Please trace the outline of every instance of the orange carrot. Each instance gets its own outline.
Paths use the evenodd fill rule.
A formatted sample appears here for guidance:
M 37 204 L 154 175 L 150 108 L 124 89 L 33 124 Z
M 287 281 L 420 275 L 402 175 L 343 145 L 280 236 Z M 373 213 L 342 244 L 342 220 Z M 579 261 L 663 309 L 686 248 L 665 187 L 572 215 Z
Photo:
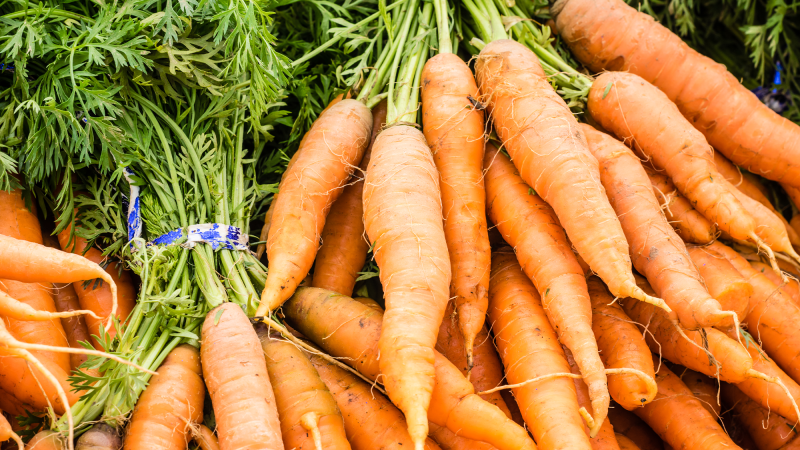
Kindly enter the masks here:
M 495 40 L 484 47 L 477 59 L 476 72 L 482 96 L 486 99 L 497 132 L 524 180 L 552 207 L 578 252 L 588 264 L 606 283 L 615 296 L 636 298 L 645 301 L 661 302 L 646 296 L 637 286 L 633 279 L 628 246 L 622 229 L 607 199 L 600 183 L 597 163 L 588 150 L 586 140 L 569 108 L 550 85 L 535 55 L 523 45 L 510 40 Z
M 661 450 L 663 446 L 662 440 L 659 437 L 644 421 L 634 414 L 616 405 L 609 409 L 609 418 L 614 428 L 615 432 L 622 434 L 632 441 L 641 449 Z
M 558 334 L 560 341 L 571 350 L 587 384 L 593 403 L 592 409 L 597 413 L 596 425 L 601 425 L 608 409 L 609 398 L 606 376 L 592 330 L 591 304 L 583 269 L 573 253 L 572 248 L 552 208 L 533 192 L 517 173 L 513 164 L 493 146 L 489 146 L 485 155 L 487 202 L 489 216 L 506 241 L 514 248 L 523 270 L 537 288 L 547 315 Z
M 31 439 L 25 447 L 26 450 L 64 450 L 66 447 L 64 438 L 58 433 L 53 431 L 45 430 L 38 433 Z
M 748 397 L 734 385 L 723 383 L 721 387 L 721 396 L 727 407 L 733 409 L 735 417 L 757 444 L 760 450 L 777 450 L 797 437 L 795 430 L 786 420 L 762 407 Z
M 616 433 L 615 436 L 617 440 L 620 450 L 639 450 L 639 448 L 632 440 L 628 438 L 624 435 Z
M 721 406 L 718 400 L 719 384 L 714 380 L 707 376 L 691 370 L 683 368 L 676 369 L 676 373 L 684 384 L 688 387 L 695 397 L 700 400 L 704 408 L 715 418 L 719 418 L 721 413 Z
M 641 333 L 634 323 L 614 300 L 600 280 L 592 276 L 588 281 L 589 292 L 592 304 L 592 328 L 596 337 L 601 357 L 606 368 L 634 368 L 646 374 L 654 380 L 655 376 L 651 353 Z M 624 408 L 631 410 L 653 400 L 654 393 L 640 378 L 630 374 L 615 374 L 609 376 L 608 386 L 611 397 Z
M 391 402 L 365 382 L 348 372 L 314 355 L 308 355 L 320 377 L 336 400 L 338 407 L 342 411 L 347 437 L 354 450 L 371 450 L 375 449 L 398 450 L 407 450 L 415 446 L 407 430 L 407 425 L 402 414 Z M 432 440 L 426 438 L 424 450 L 442 450 Z
M 201 450 L 220 450 L 220 448 L 217 437 L 209 428 L 202 424 L 198 424 L 196 430 L 193 430 L 193 439 L 200 449 Z
M 438 176 L 431 153 L 421 132 L 409 126 L 392 126 L 381 133 L 375 142 L 367 172 L 363 196 L 365 229 L 373 246 L 374 256 L 379 268 L 386 306 L 386 313 L 380 340 L 380 367 L 388 397 L 404 412 L 409 428 L 409 433 L 418 448 L 427 436 L 427 414 L 434 383 L 434 346 L 449 296 L 451 271 L 442 219 L 442 207 Z
M 795 304 L 800 305 L 800 284 L 797 279 L 787 277 L 787 279 L 784 283 L 781 276 L 777 273 L 769 266 L 757 261 L 748 261 L 753 268 L 761 273 L 786 294 Z
M 504 364 L 508 381 L 514 385 L 546 375 L 570 373 L 570 368 L 554 332 L 544 313 L 539 295 L 530 281 L 522 271 L 512 251 L 507 248 L 492 253 L 492 271 L 490 284 L 489 315 L 499 352 Z M 579 412 L 579 406 L 574 384 L 570 379 L 552 378 L 514 388 L 514 394 L 520 405 L 525 421 L 541 449 L 592 449 Z
M 716 231 L 715 227 L 701 214 L 690 203 L 676 188 L 668 176 L 651 168 L 647 163 L 643 166 L 649 177 L 657 198 L 666 217 L 677 233 L 684 241 L 699 244 L 706 244 L 711 242 L 715 239 Z
M 180 450 L 185 449 L 191 439 L 189 432 L 192 425 L 202 419 L 205 390 L 201 376 L 200 352 L 189 344 L 183 344 L 170 352 L 158 369 L 158 375 L 154 376 L 136 404 L 125 439 L 124 445 L 126 449 L 168 449 Z
M 625 145 L 606 134 L 602 133 L 587 125 L 581 125 L 592 153 L 600 164 L 600 178 L 609 200 L 617 215 L 630 246 L 631 256 L 635 269 L 646 276 L 651 286 L 676 314 L 684 328 L 695 329 L 720 323 L 723 317 L 733 315 L 729 312 L 723 312 L 721 304 L 710 296 L 690 258 L 683 242 L 667 222 L 653 193 L 652 187 L 639 159 Z M 736 324 L 736 316 L 730 323 Z
M 104 423 L 98 423 L 79 437 L 76 443 L 76 450 L 118 450 L 122 448 L 122 441 L 116 429 L 109 426 Z
M 742 276 L 736 268 L 726 260 L 713 255 L 702 248 L 689 246 L 688 251 L 692 261 L 701 275 L 709 292 L 726 309 L 736 312 L 737 316 L 744 319 L 749 309 L 750 299 L 753 293 L 753 287 Z
M 24 444 L 21 439 L 13 430 L 10 424 L 3 414 L 3 410 L 0 410 L 0 443 L 10 440 L 13 440 L 17 445 L 20 450 L 24 449 Z
M 430 437 L 440 446 L 442 450 L 496 450 L 496 448 L 486 443 L 478 441 L 467 439 L 451 431 L 445 427 L 441 427 L 433 423 L 429 423 Z
M 722 428 L 717 424 L 716 419 L 704 408 L 701 403 L 678 377 L 662 364 L 656 375 L 658 387 L 658 395 L 654 401 L 633 411 L 641 418 L 668 444 L 673 448 L 680 449 L 728 450 L 738 448 L 730 439 Z
M 697 129 L 701 131 L 712 145 L 739 166 L 770 179 L 800 186 L 800 153 L 795 143 L 800 141 L 800 127 L 777 114 L 764 104 L 721 65 L 691 49 L 676 35 L 653 20 L 650 16 L 627 5 L 622 0 L 559 0 L 551 9 L 558 32 L 573 51 L 576 58 L 593 71 L 610 70 L 631 71 L 661 89 Z M 653 116 L 651 107 L 646 115 Z
M 243 449 L 283 450 L 277 409 L 262 350 L 258 338 L 247 317 L 237 304 L 225 303 L 209 312 L 203 325 L 201 348 L 201 358 L 203 375 L 214 409 L 220 446 L 222 450 Z
M 340 449 L 349 450 L 350 446 L 346 438 L 343 421 L 335 400 L 302 350 L 283 338 L 277 333 L 270 333 L 263 324 L 256 329 L 266 361 L 271 384 L 274 388 L 275 398 L 279 416 L 284 447 L 288 449 L 320 450 L 325 449 L 336 450 Z
M 339 358 L 370 380 L 383 380 L 378 362 L 386 357 L 379 349 L 383 315 L 380 310 L 329 291 L 316 288 L 302 288 L 282 307 L 286 320 L 292 327 L 324 349 L 329 354 Z M 465 438 L 486 442 L 500 449 L 533 449 L 534 445 L 523 428 L 512 421 L 498 408 L 475 395 L 473 387 L 445 357 L 434 350 L 434 381 L 431 404 L 426 418 L 432 423 L 445 427 Z
M 360 161 L 369 141 L 369 136 L 372 125 L 372 115 L 363 103 L 355 100 L 342 100 L 331 107 L 316 120 L 298 153 L 297 160 L 286 172 L 279 188 L 280 192 L 271 221 L 267 245 L 269 268 L 266 284 L 256 316 L 263 316 L 280 306 L 292 293 L 310 270 L 317 252 L 321 233 L 330 207 L 341 194 L 346 181 L 352 173 L 356 163 Z
M 439 173 L 445 234 L 452 271 L 451 294 L 455 300 L 459 328 L 463 336 L 469 367 L 473 365 L 473 344 L 485 321 L 490 265 L 490 250 L 485 212 L 485 192 L 483 187 L 484 119 L 482 110 L 474 107 L 470 100 L 479 98 L 475 77 L 463 59 L 453 53 L 441 53 L 427 60 L 421 75 L 422 120 L 424 133 Z
M 364 264 L 369 248 L 364 229 L 362 196 L 364 183 L 363 174 L 368 166 L 371 155 L 372 144 L 385 123 L 387 111 L 386 102 L 381 102 L 372 109 L 372 136 L 370 144 L 364 153 L 359 166 L 360 173 L 355 173 L 341 195 L 332 206 L 325 223 L 321 237 L 322 243 L 317 253 L 311 286 L 331 290 L 351 297 L 359 272 Z
M 14 190 L 10 192 L 0 190 L 0 215 L 4 220 L 0 221 L 0 235 L 7 236 L 26 241 L 42 244 L 43 242 L 40 223 L 36 215 L 35 210 L 31 210 L 26 204 L 20 190 Z

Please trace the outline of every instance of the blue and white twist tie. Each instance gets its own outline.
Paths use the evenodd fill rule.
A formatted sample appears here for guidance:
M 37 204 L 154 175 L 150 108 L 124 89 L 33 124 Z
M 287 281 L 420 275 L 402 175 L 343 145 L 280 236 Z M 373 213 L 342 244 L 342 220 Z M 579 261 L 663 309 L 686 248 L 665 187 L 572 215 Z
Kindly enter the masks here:
M 137 238 L 141 238 L 142 229 L 141 208 L 139 195 L 140 189 L 139 187 L 134 185 L 131 177 L 135 176 L 133 171 L 126 167 L 123 170 L 123 175 L 128 182 L 130 187 L 130 192 L 127 217 L 128 233 L 128 240 L 132 241 Z

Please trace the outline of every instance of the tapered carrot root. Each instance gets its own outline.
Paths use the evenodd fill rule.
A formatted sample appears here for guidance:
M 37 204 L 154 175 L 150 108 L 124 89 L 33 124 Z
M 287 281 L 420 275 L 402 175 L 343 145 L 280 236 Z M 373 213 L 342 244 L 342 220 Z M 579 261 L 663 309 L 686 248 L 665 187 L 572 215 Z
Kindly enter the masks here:
M 538 293 L 518 264 L 512 251 L 507 248 L 493 253 L 490 291 L 489 318 L 493 328 L 497 345 L 506 370 L 506 376 L 510 384 L 517 384 L 549 374 L 570 374 L 570 369 L 554 332 L 545 316 Z M 558 377 L 514 388 L 514 393 L 526 422 L 541 449 L 569 448 L 574 449 L 591 449 L 588 436 L 584 432 L 574 385 L 571 380 Z
M 659 436 L 641 419 L 633 413 L 614 405 L 609 411 L 609 418 L 614 428 L 615 432 L 624 435 L 636 444 L 642 450 L 646 449 L 663 450 L 663 442 Z
M 258 338 L 248 319 L 240 307 L 233 303 L 225 303 L 208 313 L 202 328 L 201 357 L 204 378 L 213 404 L 221 449 L 246 449 L 283 450 L 278 413 L 263 354 Z
M 17 445 L 19 450 L 24 450 L 24 444 L 19 435 L 16 434 L 9 423 L 3 415 L 3 411 L 0 409 L 0 443 L 10 440 L 13 440 Z
M 734 415 L 744 427 L 761 450 L 778 450 L 797 437 L 795 430 L 786 420 L 764 408 L 749 398 L 734 385 L 723 383 L 721 387 L 721 397 L 727 408 L 733 409 Z
M 578 252 L 588 264 L 606 283 L 613 294 L 619 297 L 631 297 L 661 305 L 668 309 L 661 300 L 647 295 L 640 290 L 633 279 L 628 246 L 622 229 L 600 183 L 597 163 L 588 150 L 585 138 L 570 110 L 550 85 L 535 55 L 522 44 L 506 40 L 496 40 L 485 46 L 476 62 L 476 72 L 482 96 L 486 100 L 496 130 L 521 176 L 553 209 Z
M 641 333 L 634 323 L 614 300 L 600 280 L 592 276 L 587 282 L 592 305 L 592 326 L 604 365 L 608 368 L 634 368 L 644 373 L 654 381 L 655 375 L 651 354 Z M 656 393 L 648 388 L 648 384 L 638 377 L 630 374 L 609 375 L 608 387 L 611 397 L 623 407 L 630 410 L 652 401 Z
M 442 219 L 442 207 L 438 176 L 430 151 L 421 132 L 409 126 L 397 125 L 384 130 L 376 139 L 367 173 L 363 195 L 365 228 L 373 247 L 385 295 L 386 309 L 380 340 L 380 367 L 388 396 L 404 413 L 409 426 L 409 433 L 418 447 L 427 435 L 427 413 L 434 382 L 434 349 L 437 334 L 449 296 L 451 271 Z
M 451 53 L 441 53 L 428 60 L 422 72 L 421 93 L 423 130 L 439 173 L 443 208 L 445 237 L 447 242 L 452 271 L 451 292 L 455 299 L 459 328 L 463 334 L 468 363 L 472 366 L 473 344 L 485 321 L 490 267 L 490 251 L 485 212 L 485 192 L 483 188 L 484 121 L 482 112 L 469 101 L 480 97 L 473 73 L 460 57 Z
M 191 439 L 190 432 L 193 424 L 202 420 L 204 397 L 204 385 L 201 376 L 202 371 L 199 350 L 185 343 L 172 350 L 158 369 L 159 373 L 151 381 L 140 397 L 134 410 L 124 443 L 125 449 L 138 450 L 152 449 L 175 450 L 185 449 Z
M 650 180 L 657 198 L 666 217 L 677 233 L 684 241 L 699 244 L 707 244 L 713 241 L 717 234 L 715 226 L 696 210 L 689 201 L 680 193 L 666 174 L 653 170 L 647 163 L 643 166 Z
M 345 433 L 343 421 L 335 400 L 302 350 L 275 333 L 271 335 L 265 325 L 260 325 L 257 330 L 266 361 L 271 383 L 273 387 L 281 425 L 281 435 L 286 449 L 320 450 L 325 449 L 331 450 L 350 449 Z
M 709 252 L 702 247 L 689 247 L 688 252 L 710 293 L 724 308 L 736 312 L 737 317 L 745 318 L 749 309 L 750 301 L 753 294 L 753 287 L 730 262 Z
M 282 182 L 271 221 L 267 246 L 269 269 L 265 288 L 256 315 L 263 316 L 280 306 L 293 292 L 311 268 L 318 249 L 320 236 L 330 207 L 341 194 L 345 183 L 362 157 L 369 142 L 373 114 L 361 102 L 354 100 L 342 100 L 331 107 L 316 120 L 298 153 L 297 160 L 286 173 Z
M 0 290 L 0 313 L 4 316 L 23 321 L 46 321 L 55 319 L 75 317 L 86 314 L 99 319 L 99 317 L 91 311 L 87 310 L 82 310 L 62 312 L 57 312 L 39 311 L 28 305 L 14 299 L 4 292 Z
M 653 193 L 650 182 L 639 159 L 625 145 L 608 135 L 600 132 L 587 125 L 581 125 L 589 143 L 589 148 L 600 164 L 600 178 L 610 202 L 619 219 L 629 244 L 634 267 L 648 278 L 650 284 L 655 290 L 676 313 L 683 326 L 690 329 L 717 324 L 725 318 L 730 318 L 730 313 L 723 311 L 720 304 L 710 296 L 690 258 L 683 242 L 667 222 Z M 732 326 L 735 321 L 729 321 Z
M 295 329 L 321 347 L 328 353 L 338 358 L 372 380 L 382 380 L 379 363 L 385 356 L 379 349 L 383 315 L 379 309 L 331 292 L 316 288 L 301 288 L 283 307 L 287 322 Z M 427 418 L 430 422 L 447 428 L 465 438 L 486 442 L 500 449 L 534 449 L 535 445 L 525 430 L 510 419 L 498 408 L 475 395 L 473 387 L 445 357 L 434 350 L 434 383 Z
M 570 348 L 589 388 L 597 421 L 600 425 L 608 407 L 608 393 L 607 380 L 592 330 L 591 304 L 583 270 L 575 255 L 554 211 L 541 197 L 531 192 L 507 157 L 489 145 L 484 159 L 488 214 L 506 240 L 515 250 L 522 269 L 537 288 L 547 315 L 557 332 L 562 343 Z
M 323 229 L 321 238 L 322 243 L 317 254 L 311 286 L 325 289 L 351 296 L 359 272 L 363 266 L 369 250 L 369 244 L 365 237 L 363 217 L 363 202 L 362 198 L 365 173 L 371 157 L 372 144 L 385 124 L 387 109 L 386 102 L 381 102 L 372 109 L 372 130 L 371 141 L 361 160 L 358 171 L 354 173 L 341 195 L 332 206 Z

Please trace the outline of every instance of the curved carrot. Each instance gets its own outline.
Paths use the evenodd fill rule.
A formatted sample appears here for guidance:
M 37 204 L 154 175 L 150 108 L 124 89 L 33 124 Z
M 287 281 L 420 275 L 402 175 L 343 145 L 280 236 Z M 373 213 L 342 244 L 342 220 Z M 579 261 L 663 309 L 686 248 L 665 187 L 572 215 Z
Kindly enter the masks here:
M 620 450 L 641 450 L 633 441 L 622 434 L 617 433 L 615 436 L 617 440 Z
M 769 266 L 757 261 L 748 261 L 755 270 L 761 273 L 774 284 L 780 288 L 795 304 L 800 305 L 800 282 L 794 278 L 789 278 L 784 282 L 781 276 L 777 273 Z
M 624 234 L 600 184 L 597 163 L 589 151 L 584 137 L 571 111 L 550 85 L 535 55 L 523 45 L 510 40 L 495 40 L 484 47 L 477 59 L 476 72 L 482 96 L 487 100 L 495 128 L 524 180 L 553 208 L 578 252 L 588 264 L 606 283 L 614 295 L 620 297 L 631 297 L 658 303 L 661 299 L 651 299 L 638 288 L 633 278 L 628 246 Z
M 643 421 L 635 414 L 620 407 L 613 407 L 609 409 L 609 418 L 614 428 L 615 432 L 623 435 L 635 443 L 640 449 L 663 450 L 663 442 L 659 436 Z
M 703 215 L 699 213 L 685 197 L 680 193 L 666 174 L 654 170 L 647 164 L 642 165 L 650 180 L 657 198 L 666 217 L 677 233 L 684 241 L 699 244 L 708 244 L 716 238 L 716 228 Z
M 650 182 L 639 159 L 625 145 L 608 135 L 600 132 L 587 125 L 581 125 L 592 153 L 600 164 L 600 179 L 610 202 L 618 217 L 630 246 L 631 256 L 635 269 L 646 276 L 653 288 L 676 313 L 682 325 L 690 330 L 717 324 L 726 316 L 732 316 L 731 312 L 724 312 L 720 304 L 710 296 L 690 259 L 684 244 L 667 222 L 653 193 Z M 737 322 L 735 317 L 731 324 Z
M 719 384 L 714 380 L 707 376 L 689 369 L 679 370 L 676 369 L 676 374 L 698 400 L 700 400 L 704 408 L 715 418 L 719 418 L 721 413 L 721 406 L 718 400 Z
M 508 248 L 493 253 L 489 305 L 489 315 L 499 352 L 504 364 L 508 381 L 514 385 L 551 373 L 570 373 L 570 367 L 542 308 L 540 297 L 532 283 L 522 271 L 512 251 Z M 592 449 L 581 417 L 575 387 L 570 379 L 553 378 L 515 388 L 514 393 L 526 422 L 541 449 Z
M 332 205 L 324 226 L 321 237 L 322 243 L 317 253 L 311 286 L 325 289 L 351 296 L 359 272 L 363 266 L 369 250 L 369 243 L 366 239 L 363 218 L 363 204 L 362 197 L 364 182 L 363 176 L 371 158 L 372 144 L 384 125 L 387 112 L 387 102 L 381 102 L 372 109 L 372 131 L 370 144 L 366 149 L 359 165 L 359 173 L 354 174 L 340 196 Z
M 748 397 L 734 385 L 723 383 L 721 387 L 721 396 L 727 407 L 733 409 L 735 417 L 757 444 L 760 450 L 778 450 L 797 437 L 795 430 L 786 420 L 779 416 L 770 412 Z
M 388 396 L 404 413 L 409 426 L 409 433 L 418 447 L 427 435 L 427 413 L 434 382 L 434 348 L 437 333 L 449 296 L 451 272 L 442 220 L 442 207 L 438 176 L 430 151 L 421 132 L 409 126 L 392 126 L 381 133 L 375 141 L 366 177 L 363 196 L 365 229 L 372 243 L 386 302 L 386 311 L 380 342 L 380 366 Z
M 122 448 L 122 441 L 117 430 L 104 423 L 98 423 L 79 437 L 76 443 L 76 450 L 118 450 Z
M 277 409 L 262 350 L 258 338 L 247 317 L 237 304 L 225 303 L 209 312 L 203 324 L 201 348 L 201 359 L 204 379 L 213 405 L 221 449 L 255 449 L 283 450 Z
M 601 357 L 606 368 L 634 368 L 655 379 L 655 371 L 653 366 L 651 353 L 641 333 L 634 323 L 625 313 L 608 292 L 604 284 L 594 276 L 588 279 L 588 287 L 592 305 L 592 328 L 596 337 Z M 654 393 L 650 393 L 647 385 L 639 378 L 630 374 L 615 374 L 608 377 L 608 386 L 611 397 L 624 408 L 631 410 L 653 400 Z
M 10 440 L 13 440 L 18 446 L 19 450 L 23 450 L 24 444 L 19 436 L 13 430 L 10 424 L 3 414 L 3 410 L 0 410 L 0 443 Z
M 606 376 L 592 330 L 591 304 L 582 267 L 573 253 L 572 248 L 552 208 L 533 192 L 517 173 L 513 164 L 493 146 L 489 146 L 485 155 L 487 202 L 488 214 L 506 240 L 515 250 L 523 270 L 537 288 L 547 315 L 557 331 L 560 341 L 572 351 L 593 399 L 593 409 L 597 414 L 596 424 L 600 425 L 608 409 L 609 397 Z
M 202 424 L 198 424 L 196 428 L 192 430 L 193 435 L 193 439 L 200 449 L 201 450 L 220 450 L 220 448 L 217 437 L 209 428 Z
M 593 71 L 610 70 L 631 71 L 664 91 L 693 125 L 704 134 L 708 142 L 739 166 L 770 179 L 800 186 L 800 154 L 796 145 L 800 138 L 800 127 L 775 113 L 746 88 L 720 64 L 688 47 L 680 38 L 645 14 L 627 5 L 622 0 L 559 0 L 551 9 L 557 30 L 579 60 Z
M 709 293 L 726 309 L 736 312 L 737 316 L 744 319 L 749 311 L 750 299 L 753 293 L 753 288 L 732 264 L 723 258 L 713 255 L 701 247 L 693 247 L 689 246 L 688 251 L 693 262 L 704 281 Z
M 372 450 L 377 448 L 389 450 L 409 450 L 414 444 L 407 430 L 407 425 L 401 412 L 387 399 L 380 393 L 374 390 L 366 383 L 352 374 L 314 355 L 309 355 L 309 359 L 335 399 L 343 417 L 348 440 L 354 450 Z M 426 439 L 424 446 L 425 450 L 442 450 L 432 440 Z
M 289 297 L 310 270 L 317 252 L 321 233 L 325 223 L 325 218 L 332 204 L 341 194 L 346 180 L 352 173 L 356 163 L 360 161 L 369 141 L 369 134 L 372 127 L 372 115 L 363 103 L 355 100 L 342 100 L 334 105 L 316 120 L 298 153 L 297 161 L 286 172 L 279 188 L 280 192 L 271 221 L 267 246 L 269 269 L 266 284 L 256 316 L 263 316 L 280 306 Z
M 350 445 L 347 440 L 341 414 L 337 408 L 335 400 L 301 349 L 283 339 L 276 333 L 271 334 L 263 324 L 256 329 L 265 357 L 271 385 L 273 386 L 281 427 L 281 433 L 285 448 L 290 449 L 320 450 L 325 449 L 336 450 L 341 449 L 350 450 Z
M 459 327 L 463 336 L 469 367 L 473 365 L 473 344 L 485 321 L 491 254 L 489 243 L 485 211 L 485 192 L 483 188 L 484 122 L 482 110 L 474 107 L 470 100 L 479 98 L 475 78 L 466 63 L 457 54 L 441 53 L 427 60 L 421 75 L 422 120 L 424 133 L 439 173 L 445 233 L 452 271 L 451 293 L 455 300 Z
M 284 305 L 283 309 L 287 322 L 300 333 L 319 345 L 328 353 L 337 357 L 371 380 L 383 380 L 378 360 L 385 358 L 385 354 L 379 351 L 383 314 L 380 310 L 335 293 L 317 288 L 302 288 Z M 498 408 L 474 394 L 474 388 L 444 356 L 434 351 L 434 381 L 430 406 L 427 417 L 430 422 L 445 427 L 465 438 L 489 443 L 500 449 L 533 449 L 534 445 L 523 428 L 512 421 Z

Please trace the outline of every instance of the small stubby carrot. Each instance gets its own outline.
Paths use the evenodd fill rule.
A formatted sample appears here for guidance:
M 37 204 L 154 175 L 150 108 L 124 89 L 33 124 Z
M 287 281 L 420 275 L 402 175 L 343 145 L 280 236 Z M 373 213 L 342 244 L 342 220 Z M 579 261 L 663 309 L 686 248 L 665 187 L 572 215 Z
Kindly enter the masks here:
M 377 448 L 389 450 L 407 450 L 415 445 L 407 431 L 407 425 L 401 412 L 385 397 L 379 392 L 373 390 L 371 386 L 354 375 L 315 355 L 309 355 L 309 359 L 336 401 L 342 413 L 348 440 L 354 450 L 372 450 Z M 424 450 L 442 450 L 430 439 L 425 439 Z
M 647 164 L 643 164 L 650 180 L 657 198 L 661 203 L 664 214 L 679 236 L 687 243 L 704 244 L 712 242 L 716 236 L 716 227 L 693 207 L 691 203 L 680 193 L 666 174 L 662 172 L 657 172 Z
M 561 342 L 571 350 L 586 382 L 593 402 L 593 410 L 598 415 L 596 425 L 602 424 L 609 402 L 607 379 L 592 329 L 592 311 L 583 268 L 574 254 L 570 243 L 553 209 L 524 182 L 509 159 L 493 146 L 488 144 L 484 162 L 486 168 L 485 183 L 487 194 L 487 207 L 489 216 L 508 244 L 514 248 L 522 269 L 536 287 L 549 320 L 553 324 Z
M 451 268 L 442 218 L 442 203 L 438 173 L 423 134 L 415 128 L 403 125 L 395 125 L 381 132 L 374 144 L 363 191 L 365 228 L 373 248 L 373 254 L 379 268 L 386 308 L 379 344 L 381 357 L 379 364 L 388 396 L 405 415 L 410 434 L 419 448 L 427 435 L 427 413 L 433 388 L 436 337 L 450 294 Z
M 302 350 L 291 343 L 281 338 L 278 333 L 270 333 L 262 323 L 256 330 L 264 353 L 271 384 L 273 388 L 281 426 L 281 434 L 285 448 L 301 450 L 320 450 L 324 449 L 337 450 L 350 450 L 350 445 L 347 440 L 341 414 L 337 408 L 335 400 Z
M 121 450 L 123 443 L 117 430 L 104 423 L 100 423 L 93 426 L 79 437 L 75 446 L 77 450 Z
M 202 424 L 198 424 L 192 431 L 193 439 L 200 449 L 201 450 L 220 450 L 219 442 L 216 435 L 206 426 Z M 81 450 L 80 448 L 75 450 Z
M 500 355 L 506 369 L 506 377 L 513 386 L 545 375 L 571 373 L 569 365 L 554 332 L 545 315 L 538 292 L 522 270 L 510 248 L 493 251 L 488 313 Z M 572 380 L 560 376 L 514 387 L 514 394 L 519 404 L 527 425 L 541 449 L 592 449 L 580 414 L 577 396 Z
M 716 381 L 705 375 L 689 369 L 681 368 L 681 371 L 676 368 L 675 372 L 681 380 L 701 402 L 706 410 L 715 418 L 719 418 L 721 413 L 721 406 L 718 400 L 719 385 Z
M 24 449 L 24 444 L 19 435 L 16 434 L 12 428 L 11 425 L 5 417 L 2 410 L 0 410 L 0 443 L 5 442 L 9 440 L 13 440 L 17 445 L 20 450 Z
M 362 157 L 369 142 L 372 125 L 372 112 L 362 103 L 356 100 L 345 99 L 333 105 L 316 120 L 298 153 L 297 160 L 286 172 L 280 186 L 267 240 L 268 272 L 266 283 L 256 315 L 263 316 L 280 306 L 293 292 L 311 268 L 318 249 L 320 236 L 330 207 L 341 194 L 345 183 Z
M 753 293 L 753 287 L 730 262 L 705 250 L 701 247 L 688 246 L 688 251 L 691 258 L 706 285 L 710 294 L 726 309 L 735 312 L 743 321 L 749 309 L 750 299 Z
M 483 187 L 484 127 L 483 111 L 471 104 L 479 95 L 474 75 L 462 58 L 452 53 L 441 53 L 427 60 L 421 75 L 422 120 L 424 133 L 439 173 L 445 233 L 452 271 L 451 294 L 455 301 L 459 328 L 464 338 L 465 350 L 470 366 L 472 366 L 473 344 L 485 321 L 490 267 L 490 249 L 485 212 L 485 192 Z
M 222 450 L 246 449 L 283 450 L 278 414 L 260 342 L 247 317 L 239 306 L 233 303 L 224 303 L 208 313 L 203 325 L 201 347 L 201 359 L 203 375 L 214 409 L 220 446 Z
M 667 221 L 654 194 L 640 159 L 620 141 L 583 123 L 581 127 L 587 139 L 591 153 L 599 161 L 601 182 L 629 243 L 632 262 L 637 271 L 645 275 L 655 291 L 677 315 L 682 325 L 689 330 L 707 326 L 713 326 L 725 320 L 732 326 L 738 322 L 730 311 L 724 311 L 719 302 L 710 296 L 687 252 L 685 245 Z
M 640 450 L 636 443 L 624 435 L 622 434 L 616 433 L 615 436 L 617 440 L 620 450 Z
M 496 130 L 523 180 L 552 207 L 578 252 L 588 264 L 604 281 L 615 296 L 636 298 L 645 301 L 662 302 L 644 294 L 637 286 L 633 278 L 628 245 L 616 215 L 611 207 L 600 183 L 597 163 L 588 150 L 585 138 L 569 108 L 551 86 L 535 54 L 522 44 L 508 40 L 495 40 L 484 47 L 477 59 L 475 69 L 480 90 L 487 103 Z
M 158 374 L 154 376 L 140 397 L 133 412 L 130 424 L 125 437 L 124 448 L 134 450 L 156 449 L 171 450 L 184 450 L 191 440 L 190 429 L 192 425 L 202 419 L 205 390 L 201 374 L 200 351 L 191 345 L 183 344 L 172 350 L 158 369 Z
M 714 417 L 703 407 L 701 403 L 675 374 L 662 364 L 656 374 L 656 379 L 658 387 L 658 395 L 654 401 L 633 411 L 641 418 L 670 446 L 677 449 L 729 450 L 738 448 L 719 425 Z
M 588 287 L 592 305 L 592 327 L 605 368 L 635 368 L 655 380 L 655 372 L 650 351 L 641 332 L 615 301 L 601 281 L 595 277 L 589 277 Z M 637 376 L 630 374 L 613 374 L 608 376 L 608 387 L 611 397 L 623 408 L 631 410 L 653 400 L 655 393 Z
M 641 419 L 637 415 L 622 408 L 615 404 L 609 411 L 609 418 L 616 433 L 623 435 L 635 443 L 642 450 L 648 449 L 659 450 L 663 449 L 663 442 L 659 436 Z
M 748 261 L 753 268 L 761 273 L 780 289 L 788 296 L 792 299 L 795 304 L 800 305 L 800 283 L 795 277 L 787 277 L 786 281 L 768 265 L 757 261 Z
M 791 425 L 784 419 L 776 414 L 772 414 L 766 409 L 748 397 L 734 385 L 723 383 L 721 387 L 721 396 L 726 408 L 732 409 L 735 417 L 757 444 L 760 450 L 778 450 L 798 436 Z
M 326 289 L 351 297 L 360 270 L 363 266 L 369 250 L 369 244 L 365 237 L 363 217 L 363 198 L 364 176 L 371 157 L 372 144 L 386 122 L 387 102 L 381 102 L 372 109 L 372 135 L 370 144 L 366 149 L 359 165 L 359 171 L 353 174 L 348 184 L 330 209 L 321 236 L 322 243 L 317 253 L 311 286 Z
M 378 345 L 381 334 L 383 315 L 382 310 L 329 291 L 317 288 L 302 288 L 282 307 L 287 323 L 303 335 L 321 347 L 329 354 L 338 358 L 371 380 L 383 380 L 378 359 L 385 358 Z M 434 380 L 427 420 L 439 426 L 443 426 L 463 437 L 488 443 L 499 449 L 534 449 L 535 445 L 525 430 L 506 416 L 503 411 L 476 395 L 473 387 L 453 364 L 438 352 L 434 351 Z

